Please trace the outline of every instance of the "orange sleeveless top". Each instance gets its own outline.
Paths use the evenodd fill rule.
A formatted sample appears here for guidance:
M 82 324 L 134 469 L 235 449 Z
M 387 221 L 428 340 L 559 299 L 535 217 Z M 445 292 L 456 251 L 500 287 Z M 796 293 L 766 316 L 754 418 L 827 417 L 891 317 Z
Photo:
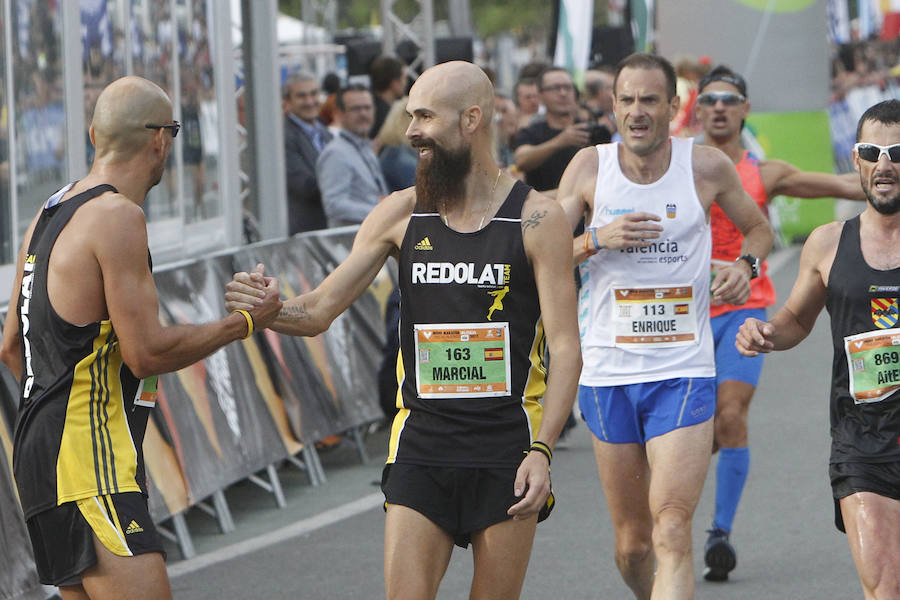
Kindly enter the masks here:
M 739 257 L 743 240 L 743 236 L 737 227 L 714 202 L 711 207 L 710 220 L 713 244 L 712 249 L 713 269 L 716 261 L 733 262 Z M 767 263 L 763 260 L 759 277 L 751 281 L 751 295 L 746 304 L 738 306 L 729 304 L 710 306 L 710 316 L 715 317 L 734 310 L 746 308 L 763 308 L 774 304 L 776 296 L 773 284 L 767 274 Z M 766 215 L 768 198 L 760 175 L 758 158 L 745 150 L 742 159 L 735 165 L 744 188 Z

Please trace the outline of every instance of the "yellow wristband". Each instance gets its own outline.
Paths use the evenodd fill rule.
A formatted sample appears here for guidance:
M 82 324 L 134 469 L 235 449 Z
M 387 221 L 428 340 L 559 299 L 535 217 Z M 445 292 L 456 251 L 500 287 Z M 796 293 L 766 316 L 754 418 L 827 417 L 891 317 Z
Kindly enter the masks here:
M 248 333 L 241 339 L 246 339 L 250 337 L 254 330 L 254 324 L 253 319 L 249 312 L 245 310 L 241 309 L 237 309 L 231 312 L 236 313 L 240 313 L 246 320 L 248 328 Z

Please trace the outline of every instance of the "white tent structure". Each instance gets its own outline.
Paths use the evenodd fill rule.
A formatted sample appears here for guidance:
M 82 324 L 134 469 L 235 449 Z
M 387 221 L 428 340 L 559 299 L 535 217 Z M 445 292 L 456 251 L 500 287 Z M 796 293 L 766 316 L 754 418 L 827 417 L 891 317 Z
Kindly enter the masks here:
M 279 13 L 276 24 L 279 45 L 316 44 L 330 44 L 331 36 L 325 28 L 313 24 L 309 24 L 290 16 Z M 232 32 L 232 41 L 236 47 L 242 44 L 242 23 L 241 4 L 240 0 L 231 0 Z
M 337 72 L 342 78 L 346 78 L 346 62 L 344 58 L 345 47 L 333 44 L 331 33 L 321 26 L 304 22 L 291 16 L 279 13 L 276 22 L 279 62 L 284 69 L 302 68 L 316 74 L 320 79 L 328 72 Z M 240 48 L 242 44 L 242 17 L 240 0 L 231 0 L 231 39 L 235 48 Z

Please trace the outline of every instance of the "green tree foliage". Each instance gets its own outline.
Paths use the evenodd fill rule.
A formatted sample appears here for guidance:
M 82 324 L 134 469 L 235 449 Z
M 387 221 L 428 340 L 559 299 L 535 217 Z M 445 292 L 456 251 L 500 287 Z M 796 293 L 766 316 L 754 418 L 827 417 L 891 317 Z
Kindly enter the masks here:
M 489 37 L 504 33 L 519 35 L 537 31 L 546 31 L 552 18 L 552 2 L 548 0 L 502 0 L 470 1 L 474 29 L 482 37 Z M 338 0 L 338 23 L 340 28 L 359 28 L 368 26 L 374 22 L 380 23 L 380 3 L 369 0 Z M 409 19 L 418 12 L 418 3 L 414 0 L 396 0 L 393 11 L 403 19 Z M 279 0 L 279 9 L 284 13 L 300 19 L 302 14 L 302 0 Z M 436 20 L 444 20 L 448 18 L 448 0 L 434 0 L 434 15 Z
M 475 30 L 483 37 L 491 37 L 499 34 L 508 33 L 519 36 L 537 32 L 545 32 L 551 25 L 553 14 L 552 3 L 547 0 L 493 0 L 489 2 L 477 2 L 471 7 Z

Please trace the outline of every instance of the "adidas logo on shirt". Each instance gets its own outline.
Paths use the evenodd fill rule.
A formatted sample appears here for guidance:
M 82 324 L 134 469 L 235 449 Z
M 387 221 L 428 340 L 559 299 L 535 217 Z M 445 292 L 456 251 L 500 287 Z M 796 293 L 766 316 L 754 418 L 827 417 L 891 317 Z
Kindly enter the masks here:
M 413 247 L 415 250 L 426 251 L 430 251 L 434 249 L 428 237 L 426 237 Z
M 144 531 L 143 529 L 136 521 L 132 520 L 125 531 L 126 534 L 132 534 L 139 533 Z

